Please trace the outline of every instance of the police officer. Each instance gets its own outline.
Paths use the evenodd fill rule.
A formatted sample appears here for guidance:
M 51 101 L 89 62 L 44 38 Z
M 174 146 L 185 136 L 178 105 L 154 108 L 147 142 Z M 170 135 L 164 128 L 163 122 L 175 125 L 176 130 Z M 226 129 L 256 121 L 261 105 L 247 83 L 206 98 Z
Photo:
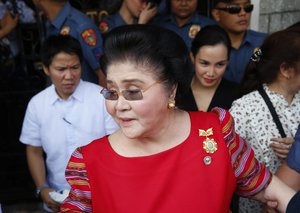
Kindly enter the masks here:
M 244 75 L 245 70 L 251 56 L 256 48 L 260 47 L 266 36 L 265 33 L 258 32 L 248 29 L 250 23 L 251 13 L 254 7 L 250 0 L 213 0 L 213 6 L 212 13 L 213 17 L 227 32 L 231 40 L 232 46 L 230 57 L 230 60 L 224 75 L 224 78 L 235 82 L 240 83 Z
M 182 37 L 186 44 L 189 49 L 191 48 L 191 44 L 196 35 L 204 26 L 216 24 L 216 22 L 209 18 L 199 14 L 198 10 L 199 0 L 166 0 L 166 14 L 159 17 L 154 20 L 154 24 L 174 31 L 180 36 Z
M 82 63 L 83 72 L 82 75 L 82 79 L 91 82 L 95 83 L 99 83 L 100 85 L 105 86 L 105 78 L 104 74 L 100 68 L 99 59 L 103 52 L 102 45 L 103 41 L 101 35 L 93 21 L 84 14 L 78 10 L 72 7 L 67 0 L 54 1 L 56 0 L 33 0 L 36 7 L 43 12 L 44 12 L 48 19 L 46 25 L 46 34 L 47 36 L 60 34 L 65 35 L 69 35 L 75 38 L 80 42 L 83 52 L 84 59 Z
M 142 0 L 133 1 L 131 0 L 123 0 L 121 4 L 120 8 L 116 13 L 104 18 L 100 23 L 99 28 L 101 33 L 105 34 L 114 28 L 120 26 L 130 24 L 145 24 L 149 22 L 156 14 L 158 8 L 156 4 L 148 1 Z

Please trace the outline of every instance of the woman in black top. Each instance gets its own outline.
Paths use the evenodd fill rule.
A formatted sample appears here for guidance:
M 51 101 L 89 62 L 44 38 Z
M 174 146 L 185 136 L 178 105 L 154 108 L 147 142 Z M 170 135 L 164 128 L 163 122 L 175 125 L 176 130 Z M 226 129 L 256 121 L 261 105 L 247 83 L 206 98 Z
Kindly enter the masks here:
M 198 33 L 192 43 L 192 46 L 190 54 L 191 61 L 193 62 L 195 72 L 191 79 L 190 86 L 188 89 L 182 88 L 178 88 L 176 100 L 176 105 L 183 109 L 191 111 L 210 111 L 212 108 L 217 106 L 225 109 L 229 109 L 233 101 L 237 98 L 238 92 L 238 84 L 224 79 L 223 76 L 227 66 L 230 54 L 231 44 L 230 40 L 226 32 L 220 27 L 216 25 L 212 25 L 202 28 Z

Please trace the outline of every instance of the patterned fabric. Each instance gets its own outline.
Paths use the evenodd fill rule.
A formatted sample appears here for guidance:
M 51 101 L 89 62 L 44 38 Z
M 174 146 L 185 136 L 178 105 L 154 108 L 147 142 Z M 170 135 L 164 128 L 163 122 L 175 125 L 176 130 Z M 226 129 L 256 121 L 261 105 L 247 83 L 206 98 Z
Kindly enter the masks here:
M 274 122 L 270 112 L 266 104 L 258 91 L 254 91 L 233 102 L 230 112 L 234 118 L 236 125 L 236 132 L 250 144 L 254 150 L 256 159 L 265 164 L 272 173 L 275 173 L 280 164 L 280 161 L 269 146 L 273 142 L 269 139 L 274 138 L 281 138 L 280 134 Z M 285 132 L 288 137 L 294 137 L 299 123 L 300 123 L 300 93 L 298 92 L 295 96 L 291 104 L 289 105 L 283 96 L 269 90 L 265 84 L 264 88 L 272 103 L 279 117 Z M 240 212 L 254 212 L 252 213 L 260 212 L 261 204 L 256 201 L 242 198 L 240 200 Z
M 67 212 L 71 210 L 76 213 L 75 209 L 79 212 L 92 212 L 91 203 L 91 194 L 89 182 L 87 175 L 87 173 L 81 152 L 81 148 L 78 148 L 73 154 L 70 160 L 66 170 L 66 175 L 68 183 L 72 186 L 72 189 L 68 197 L 64 202 L 65 204 L 61 206 L 61 211 L 63 212 Z
M 231 157 L 231 161 L 235 175 L 237 179 L 237 185 L 236 193 L 240 195 L 245 197 L 254 195 L 263 189 L 269 183 L 271 179 L 271 175 L 266 168 L 264 164 L 259 163 L 254 157 L 254 153 L 250 146 L 237 134 L 235 132 L 233 119 L 227 111 L 220 108 L 214 108 L 213 112 L 217 113 L 220 119 L 221 124 L 225 142 L 227 143 L 228 150 Z
M 254 154 L 249 145 L 242 140 L 234 131 L 234 123 L 232 118 L 228 112 L 220 108 L 216 108 L 213 110 L 219 117 L 223 135 L 227 146 L 234 174 L 237 179 L 237 193 L 243 196 L 251 196 L 262 190 L 271 180 L 271 173 L 266 169 L 264 165 L 259 163 L 254 157 Z M 87 212 L 92 212 L 91 203 L 91 195 L 89 181 L 86 170 L 85 161 L 81 153 L 82 149 L 78 148 L 73 154 L 67 167 L 66 174 L 67 181 L 69 182 L 72 187 L 70 195 L 64 202 L 61 207 L 61 212 L 66 212 L 70 211 L 74 212 L 78 211 Z

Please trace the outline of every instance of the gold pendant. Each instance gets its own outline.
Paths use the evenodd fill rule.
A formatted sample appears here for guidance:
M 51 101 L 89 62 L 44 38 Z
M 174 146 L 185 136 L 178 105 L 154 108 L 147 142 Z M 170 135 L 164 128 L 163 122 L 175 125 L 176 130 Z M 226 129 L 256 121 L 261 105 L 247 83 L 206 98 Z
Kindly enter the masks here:
M 206 138 L 203 142 L 203 147 L 207 153 L 211 153 L 211 154 L 215 152 L 215 150 L 216 152 L 218 148 L 217 144 L 214 139 L 208 138 Z
M 203 142 L 203 146 L 204 150 L 208 153 L 212 153 L 211 154 L 215 152 L 216 150 L 217 152 L 218 146 L 215 140 L 208 137 L 208 136 L 212 136 L 213 134 L 213 130 L 214 129 L 210 128 L 206 130 L 199 129 L 199 136 L 205 136 L 206 138 Z

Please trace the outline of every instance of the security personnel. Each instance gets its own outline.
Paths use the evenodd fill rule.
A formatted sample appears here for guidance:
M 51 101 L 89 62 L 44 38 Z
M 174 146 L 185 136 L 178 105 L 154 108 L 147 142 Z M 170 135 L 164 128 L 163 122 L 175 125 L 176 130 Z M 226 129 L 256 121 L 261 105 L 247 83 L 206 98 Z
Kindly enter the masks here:
M 214 20 L 199 14 L 197 10 L 198 6 L 198 0 L 166 0 L 166 7 L 167 13 L 158 17 L 154 19 L 154 24 L 171 30 L 176 32 L 180 36 L 181 36 L 184 41 L 189 49 L 191 48 L 191 44 L 196 35 L 201 29 L 203 27 L 210 25 L 217 24 Z
M 125 25 L 127 24 L 123 18 L 122 17 L 119 11 L 111 15 L 106 17 L 101 21 L 99 26 L 100 32 L 104 34 L 108 32 L 114 28 L 120 26 Z M 138 24 L 138 19 L 136 18 L 134 18 L 132 24 Z
M 240 83 L 244 75 L 245 70 L 251 56 L 256 48 L 260 47 L 264 40 L 267 34 L 250 30 L 248 29 L 251 17 L 251 13 L 254 7 L 250 0 L 214 0 L 213 5 L 212 14 L 214 19 L 218 22 L 220 26 L 224 28 L 228 34 L 231 40 L 232 45 L 229 63 L 226 70 L 224 74 L 224 78 L 235 82 Z
M 101 33 L 104 34 L 116 27 L 129 24 L 145 24 L 149 22 L 156 14 L 158 9 L 158 6 L 154 3 L 148 1 L 140 0 L 136 1 L 128 0 L 123 0 L 121 4 L 120 8 L 116 13 L 104 18 L 100 23 L 99 28 Z
M 33 1 L 36 7 L 45 13 L 48 19 L 46 25 L 46 34 L 47 36 L 60 34 L 65 35 L 69 35 L 75 38 L 80 42 L 82 49 L 84 58 L 82 64 L 83 71 L 82 75 L 82 79 L 94 83 L 98 83 L 102 86 L 106 85 L 105 81 L 105 77 L 100 67 L 99 60 L 100 57 L 103 53 L 102 45 L 103 41 L 100 33 L 93 21 L 84 14 L 71 6 L 67 0 L 56 1 L 50 0 L 37 0 Z

